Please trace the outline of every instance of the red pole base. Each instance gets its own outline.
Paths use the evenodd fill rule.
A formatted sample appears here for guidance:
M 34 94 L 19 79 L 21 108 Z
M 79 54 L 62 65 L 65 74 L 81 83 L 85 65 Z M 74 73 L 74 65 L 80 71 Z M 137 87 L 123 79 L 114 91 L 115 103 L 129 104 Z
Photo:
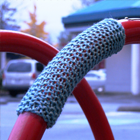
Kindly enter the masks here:
M 9 137 L 9 140 L 40 140 L 42 137 L 46 129 L 47 125 L 43 118 L 35 114 L 29 112 L 25 112 L 22 114 L 20 114 L 15 124 Z

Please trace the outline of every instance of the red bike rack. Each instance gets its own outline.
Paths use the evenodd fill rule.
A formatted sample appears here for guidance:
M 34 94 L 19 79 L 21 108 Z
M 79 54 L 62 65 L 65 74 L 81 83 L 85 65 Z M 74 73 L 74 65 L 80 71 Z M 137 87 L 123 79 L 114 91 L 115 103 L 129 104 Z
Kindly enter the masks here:
M 29 35 L 26 35 L 22 33 L 7 31 L 0 31 L 0 51 L 9 52 L 13 52 L 29 56 L 30 57 L 37 60 L 46 65 L 56 54 L 58 51 L 45 42 L 42 41 L 36 38 Z M 84 112 L 87 118 L 95 138 L 95 139 L 100 140 L 106 139 L 109 140 L 113 140 L 114 138 L 112 132 L 105 114 L 102 108 L 100 103 L 85 79 L 83 79 L 74 90 L 73 94 L 76 98 Z M 26 112 L 27 113 L 20 114 L 15 124 L 9 137 L 9 140 L 30 140 L 32 139 L 37 140 L 41 139 L 42 136 L 47 126 L 46 122 L 43 119 L 43 118 L 32 113 Z M 139 36 L 140 38 L 140 20 L 136 19 L 128 19 L 124 20 L 120 20 L 117 22 L 120 22 L 123 26 L 124 27 L 126 36 L 125 43 L 126 44 L 140 43 Z
M 30 57 L 37 60 L 45 65 L 58 53 L 58 50 L 54 48 L 45 42 L 32 36 L 23 34 L 23 33 L 7 31 L 0 31 L 0 41 L 1 39 L 0 47 L 0 51 L 3 52 L 13 52 L 29 56 Z M 78 85 L 73 92 L 74 95 L 79 103 L 85 114 L 87 118 L 94 135 L 94 137 L 98 139 L 102 139 L 106 138 L 111 140 L 112 138 L 113 140 L 113 135 L 109 124 L 105 114 L 100 103 L 97 98 L 95 94 L 85 79 L 83 77 L 83 79 Z M 45 121 L 40 117 L 35 114 L 34 114 L 27 112 L 26 113 L 20 114 L 9 137 L 9 140 L 17 139 L 18 140 L 32 140 L 30 139 L 38 140 L 42 137 L 47 125 Z M 101 120 L 98 123 L 97 120 Z M 30 131 L 30 136 L 29 134 Z

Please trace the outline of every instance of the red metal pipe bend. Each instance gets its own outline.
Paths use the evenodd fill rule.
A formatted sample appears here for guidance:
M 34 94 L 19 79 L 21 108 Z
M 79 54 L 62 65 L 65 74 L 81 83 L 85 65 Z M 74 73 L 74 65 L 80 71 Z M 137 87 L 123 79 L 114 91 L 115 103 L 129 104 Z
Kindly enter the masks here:
M 129 44 L 133 44 L 140 43 L 140 19 L 124 19 L 117 21 L 120 22 L 124 28 L 125 30 L 126 39 L 125 40 L 125 45 Z
M 47 65 L 48 61 L 50 61 L 58 52 L 58 50 L 53 47 L 45 42 L 32 36 L 18 32 L 2 30 L 0 30 L 0 51 L 3 52 L 12 52 L 22 54 L 30 57 L 39 61 L 45 65 Z
M 39 61 L 44 64 L 46 64 L 55 56 L 58 51 L 52 47 L 48 44 L 40 40 L 35 38 L 28 35 L 23 34 L 15 32 L 1 31 L 0 34 L 0 51 L 13 52 L 23 54 L 33 58 Z M 83 79 L 78 85 L 75 89 L 73 93 L 77 100 L 81 106 L 88 120 L 92 130 L 95 137 L 95 139 L 99 139 L 102 140 L 104 139 L 113 140 L 114 138 L 106 117 L 104 112 L 96 96 L 91 89 L 85 79 Z M 19 116 L 13 129 L 9 138 L 11 140 L 16 139 L 21 140 L 26 139 L 28 140 L 33 139 L 40 140 L 45 130 L 47 125 L 42 118 L 38 116 L 31 113 L 24 113 L 20 115 Z M 140 20 L 131 20 L 127 19 L 129 20 L 121 20 L 119 21 L 123 26 L 125 30 L 126 37 L 125 42 L 125 44 L 140 43 Z M 39 130 L 40 129 L 39 135 L 35 132 Z M 31 132 L 31 126 L 34 128 Z M 29 122 L 33 124 L 29 126 Z M 101 120 L 99 121 L 97 123 L 97 120 Z
M 37 60 L 46 65 L 53 57 L 57 54 L 58 50 L 49 45 L 49 44 L 29 35 L 26 35 L 22 33 L 10 31 L 0 31 L 0 51 L 3 52 L 12 52 L 21 54 L 26 55 L 32 58 Z M 96 139 L 104 139 L 104 138 L 112 140 L 113 139 L 113 135 L 110 127 L 105 114 L 101 106 L 101 105 L 93 91 L 90 87 L 86 80 L 83 77 L 83 79 L 78 85 L 73 92 L 74 95 L 79 103 L 85 114 L 87 118 L 94 135 Z M 9 140 L 17 139 L 20 140 L 30 140 L 32 139 L 37 140 L 41 139 L 42 136 L 45 130 L 47 125 L 43 119 L 35 114 L 34 114 L 27 112 L 26 113 L 20 114 L 15 124 L 9 137 Z M 37 134 L 36 131 L 40 131 Z M 99 121 L 97 123 L 97 120 L 101 120 Z

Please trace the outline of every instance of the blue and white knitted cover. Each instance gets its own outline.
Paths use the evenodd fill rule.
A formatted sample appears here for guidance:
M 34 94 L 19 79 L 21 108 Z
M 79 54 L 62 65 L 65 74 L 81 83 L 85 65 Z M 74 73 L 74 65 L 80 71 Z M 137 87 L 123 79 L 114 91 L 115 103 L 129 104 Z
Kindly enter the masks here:
M 63 107 L 68 97 L 75 87 L 87 73 L 91 69 L 102 60 L 120 51 L 125 43 L 125 34 L 123 26 L 118 22 L 114 19 L 106 19 L 89 28 L 80 34 L 75 38 L 60 51 L 45 68 L 35 81 L 33 85 L 29 89 L 26 94 L 21 101 L 17 110 L 17 114 L 25 112 L 31 112 L 36 114 L 44 118 L 47 123 L 48 128 L 52 127 L 61 113 Z

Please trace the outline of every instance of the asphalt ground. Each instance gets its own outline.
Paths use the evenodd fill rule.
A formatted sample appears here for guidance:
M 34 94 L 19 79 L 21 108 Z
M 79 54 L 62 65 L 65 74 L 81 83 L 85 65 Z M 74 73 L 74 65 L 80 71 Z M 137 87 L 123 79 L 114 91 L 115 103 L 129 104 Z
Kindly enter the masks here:
M 140 128 L 140 113 L 138 109 L 136 110 L 140 105 L 140 96 L 127 95 L 121 94 L 111 94 L 113 95 L 104 94 L 98 95 L 97 96 L 104 110 L 109 122 L 115 138 L 115 140 L 134 140 L 132 139 L 139 140 L 140 138 L 140 134 L 139 136 Z M 81 109 L 74 96 L 70 96 L 67 101 L 65 106 L 56 124 L 52 129 L 46 130 L 43 136 L 42 140 L 61 140 L 65 139 L 69 140 L 73 139 L 78 140 L 76 139 L 84 140 L 88 139 L 89 140 L 93 140 L 94 138 L 88 123 L 82 110 Z M 4 140 L 8 139 L 8 137 L 17 118 L 16 111 L 18 105 L 24 94 L 20 94 L 15 98 L 10 97 L 8 93 L 2 93 L 0 95 L 1 104 L 0 107 L 1 112 L 0 137 L 1 135 L 0 140 Z M 121 108 L 125 106 L 125 110 Z M 126 108 L 130 108 L 127 111 Z M 9 120 L 9 116 L 10 114 L 10 118 Z
M 115 94 L 107 94 L 103 93 L 101 94 L 96 94 L 96 95 L 98 99 L 101 103 L 117 103 L 119 104 L 120 102 L 120 106 L 118 106 L 117 111 L 129 111 L 140 112 L 140 95 L 124 94 L 119 94 L 121 93 Z M 11 97 L 8 92 L 4 91 L 0 91 L 0 104 L 7 104 L 9 102 L 19 102 L 21 100 L 24 95 L 25 94 L 20 94 L 15 98 Z M 73 95 L 69 97 L 67 101 L 68 102 L 72 103 L 76 103 L 77 101 L 76 99 Z

